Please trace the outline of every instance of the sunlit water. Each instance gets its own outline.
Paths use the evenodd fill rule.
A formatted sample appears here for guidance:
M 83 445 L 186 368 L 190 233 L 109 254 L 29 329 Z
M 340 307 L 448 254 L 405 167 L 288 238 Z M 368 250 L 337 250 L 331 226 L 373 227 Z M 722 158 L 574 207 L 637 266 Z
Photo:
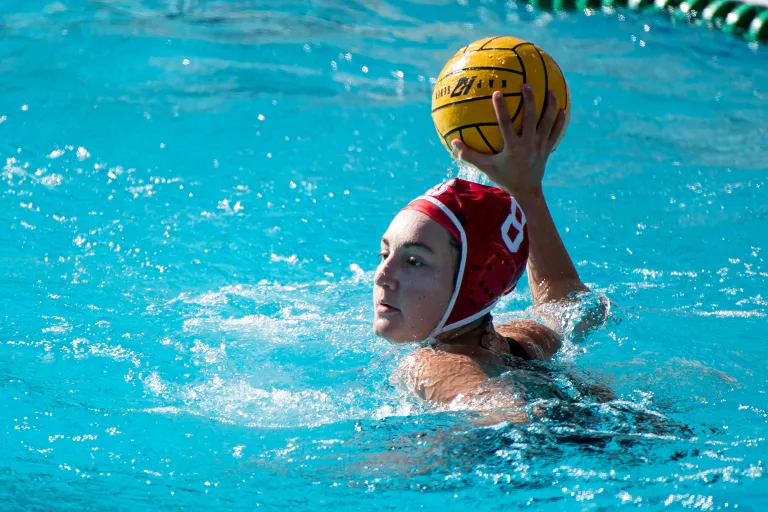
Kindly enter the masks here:
M 271 508 L 506 510 L 515 505 L 544 510 L 681 509 L 762 511 L 767 499 L 768 327 L 768 53 L 722 34 L 640 14 L 544 15 L 510 3 L 474 0 L 189 2 L 112 1 L 30 2 L 0 1 L 0 152 L 2 168 L 0 228 L 0 509 L 9 510 L 247 510 Z M 395 348 L 371 335 L 371 289 L 379 237 L 399 207 L 437 182 L 458 172 L 436 136 L 430 118 L 430 82 L 458 46 L 500 32 L 532 40 L 556 57 L 572 86 L 573 112 L 568 134 L 552 159 L 545 185 L 554 215 L 583 279 L 614 302 L 610 322 L 584 342 L 569 342 L 558 361 L 515 371 L 510 380 L 554 379 L 559 392 L 538 402 L 547 415 L 527 426 L 481 426 L 469 412 L 431 410 L 388 380 L 407 348 Z M 497 318 L 530 317 L 530 293 L 524 283 L 498 307 Z M 612 387 L 618 399 L 604 404 L 577 386 L 580 381 Z

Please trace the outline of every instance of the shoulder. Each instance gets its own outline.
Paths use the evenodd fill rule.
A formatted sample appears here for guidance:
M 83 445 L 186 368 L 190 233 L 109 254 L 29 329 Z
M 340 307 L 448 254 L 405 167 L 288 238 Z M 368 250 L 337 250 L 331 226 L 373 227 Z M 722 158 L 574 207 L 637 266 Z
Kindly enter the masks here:
M 474 391 L 490 377 L 482 366 L 467 355 L 436 350 L 429 348 L 422 348 L 410 356 L 408 362 L 410 378 L 415 391 L 422 399 L 443 403 L 449 403 L 460 395 L 465 395 Z
M 503 336 L 510 338 L 520 344 L 532 360 L 547 360 L 553 357 L 562 346 L 562 336 L 552 329 L 532 320 L 520 319 L 504 324 L 495 326 L 496 331 Z

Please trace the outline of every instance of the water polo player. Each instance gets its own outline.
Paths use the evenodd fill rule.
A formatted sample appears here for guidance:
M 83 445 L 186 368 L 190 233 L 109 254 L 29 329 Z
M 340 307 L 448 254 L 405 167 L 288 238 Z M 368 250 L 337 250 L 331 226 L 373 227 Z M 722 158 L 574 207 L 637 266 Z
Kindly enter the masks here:
M 501 188 L 496 188 L 456 179 L 440 184 L 410 203 L 394 218 L 381 241 L 381 260 L 374 277 L 374 333 L 393 342 L 428 342 L 428 346 L 413 354 L 408 368 L 409 380 L 419 395 L 430 401 L 446 403 L 478 393 L 489 380 L 507 370 L 512 359 L 547 360 L 557 352 L 562 343 L 560 333 L 532 320 L 518 320 L 494 327 L 490 313 L 499 298 L 514 289 L 526 266 L 534 305 L 566 300 L 572 292 L 590 291 L 581 281 L 555 226 L 542 191 L 542 181 L 548 157 L 564 128 L 564 112 L 548 108 L 537 127 L 533 93 L 528 85 L 523 90 L 523 121 L 521 135 L 515 133 L 501 93 L 495 92 L 492 100 L 503 138 L 504 150 L 495 155 L 481 154 L 456 141 L 454 147 L 460 159 L 475 166 Z M 548 105 L 557 105 L 555 93 L 549 92 Z

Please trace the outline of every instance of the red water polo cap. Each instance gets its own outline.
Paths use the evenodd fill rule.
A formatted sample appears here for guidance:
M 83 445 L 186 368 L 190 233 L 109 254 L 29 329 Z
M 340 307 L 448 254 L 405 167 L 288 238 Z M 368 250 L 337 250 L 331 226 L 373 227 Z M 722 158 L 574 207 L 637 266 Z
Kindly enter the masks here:
M 523 273 L 527 262 L 529 246 L 524 214 L 515 199 L 501 189 L 453 178 L 434 187 L 408 204 L 403 210 L 415 210 L 425 214 L 445 228 L 461 246 L 461 256 L 456 284 L 452 298 L 443 317 L 430 336 L 432 337 L 468 324 L 490 312 L 500 297 L 512 291 Z

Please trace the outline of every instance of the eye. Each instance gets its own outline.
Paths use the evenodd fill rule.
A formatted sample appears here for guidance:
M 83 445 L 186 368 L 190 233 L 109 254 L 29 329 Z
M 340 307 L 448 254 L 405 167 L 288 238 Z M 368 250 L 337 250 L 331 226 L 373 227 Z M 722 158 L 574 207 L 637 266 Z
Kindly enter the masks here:
M 407 261 L 410 266 L 418 268 L 424 266 L 424 263 L 420 261 L 416 258 L 412 256 L 413 257 L 409 257 Z
M 386 259 L 388 255 L 389 254 L 385 251 L 381 251 L 378 256 L 379 256 L 380 259 Z

